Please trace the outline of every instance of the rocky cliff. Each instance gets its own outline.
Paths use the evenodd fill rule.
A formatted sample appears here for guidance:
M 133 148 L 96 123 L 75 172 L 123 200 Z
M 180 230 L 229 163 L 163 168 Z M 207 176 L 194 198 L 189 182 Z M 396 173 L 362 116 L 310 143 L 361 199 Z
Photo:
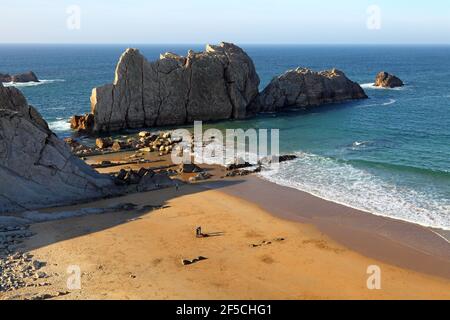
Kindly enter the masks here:
M 325 104 L 341 102 L 348 100 L 361 99 L 367 98 L 367 96 L 362 88 L 356 83 L 348 79 L 343 72 L 335 69 L 328 71 L 316 72 L 303 68 L 296 68 L 298 69 L 288 71 L 282 75 L 273 79 L 272 81 L 259 96 L 256 102 L 252 107 L 252 112 L 274 112 L 294 108 L 309 108 Z
M 111 177 L 98 174 L 82 161 L 72 155 L 67 145 L 56 137 L 48 128 L 47 124 L 33 107 L 29 106 L 24 96 L 16 88 L 4 88 L 0 83 L 0 213 L 12 211 L 20 211 L 55 205 L 68 204 L 76 201 L 102 197 L 109 194 L 113 189 L 113 181 Z
M 0 109 L 6 109 L 20 113 L 27 119 L 35 123 L 41 127 L 45 130 L 48 130 L 48 126 L 46 122 L 39 113 L 33 106 L 29 105 L 26 99 L 20 91 L 14 87 L 10 87 L 6 88 L 0 82 Z
M 78 118 L 72 122 L 72 128 L 90 132 L 115 131 L 121 129 L 186 124 L 198 120 L 208 121 L 246 118 L 247 108 L 258 95 L 259 78 L 252 61 L 242 49 L 230 43 L 222 43 L 217 46 L 208 45 L 204 52 L 196 53 L 190 50 L 186 57 L 170 53 L 163 54 L 158 61 L 148 62 L 137 49 L 129 49 L 121 56 L 116 69 L 114 83 L 93 89 L 91 100 L 91 111 L 94 120 L 89 122 L 89 115 Z
M 376 75 L 375 85 L 376 87 L 391 88 L 401 87 L 405 85 L 404 84 L 402 80 L 397 77 L 386 72 L 381 72 Z

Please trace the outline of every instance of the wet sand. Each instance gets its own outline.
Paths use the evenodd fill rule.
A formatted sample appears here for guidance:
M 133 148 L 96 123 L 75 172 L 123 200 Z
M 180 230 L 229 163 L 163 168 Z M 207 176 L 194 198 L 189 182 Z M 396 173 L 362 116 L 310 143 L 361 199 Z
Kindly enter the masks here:
M 229 194 L 243 198 L 256 204 L 263 209 L 282 218 L 303 223 L 313 224 L 321 231 L 340 243 L 364 255 L 402 267 L 421 272 L 437 275 L 450 279 L 450 244 L 444 236 L 445 232 L 441 234 L 430 228 L 394 219 L 378 216 L 324 200 L 301 191 L 273 184 L 256 177 L 248 177 L 243 183 L 222 190 Z

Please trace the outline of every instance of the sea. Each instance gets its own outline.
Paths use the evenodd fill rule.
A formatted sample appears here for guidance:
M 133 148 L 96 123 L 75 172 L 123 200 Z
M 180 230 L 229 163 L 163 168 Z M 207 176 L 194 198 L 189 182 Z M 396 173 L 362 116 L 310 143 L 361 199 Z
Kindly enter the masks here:
M 290 69 L 304 66 L 318 71 L 333 68 L 343 70 L 349 78 L 361 84 L 370 99 L 320 107 L 310 112 L 294 111 L 276 114 L 266 114 L 246 121 L 228 121 L 214 124 L 220 128 L 257 128 L 280 129 L 281 153 L 299 155 L 297 160 L 282 164 L 282 170 L 262 172 L 261 177 L 278 184 L 307 192 L 322 198 L 375 214 L 450 231 L 450 46 L 387 46 L 363 45 L 359 46 L 341 45 L 246 45 L 242 46 L 254 61 L 261 80 L 261 90 L 276 76 Z M 61 137 L 72 136 L 68 121 L 72 115 L 88 113 L 90 109 L 89 100 L 92 88 L 112 82 L 117 59 L 127 47 L 137 47 L 150 60 L 158 59 L 160 54 L 168 51 L 183 54 L 190 49 L 201 51 L 204 45 L 166 45 L 0 45 L 0 73 L 18 73 L 33 70 L 43 82 L 16 85 L 47 120 L 52 130 Z M 407 85 L 397 89 L 377 89 L 372 86 L 378 71 L 387 71 L 400 77 Z

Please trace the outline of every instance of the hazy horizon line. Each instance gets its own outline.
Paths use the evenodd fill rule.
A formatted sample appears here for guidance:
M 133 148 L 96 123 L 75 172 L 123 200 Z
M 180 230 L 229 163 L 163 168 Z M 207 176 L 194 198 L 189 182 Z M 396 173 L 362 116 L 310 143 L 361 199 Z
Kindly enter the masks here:
M 261 43 L 255 43 L 220 41 L 215 43 L 227 42 L 240 45 L 271 46 L 310 46 L 314 45 L 319 46 L 330 46 L 332 45 L 337 46 L 450 46 L 450 43 L 316 43 L 312 42 L 308 43 Z M 211 44 L 212 42 L 195 43 L 193 42 L 160 42 L 162 43 L 154 42 L 119 42 L 115 43 L 89 42 L 0 42 L 0 45 L 106 45 L 131 45 L 129 44 L 138 45 L 202 45 Z

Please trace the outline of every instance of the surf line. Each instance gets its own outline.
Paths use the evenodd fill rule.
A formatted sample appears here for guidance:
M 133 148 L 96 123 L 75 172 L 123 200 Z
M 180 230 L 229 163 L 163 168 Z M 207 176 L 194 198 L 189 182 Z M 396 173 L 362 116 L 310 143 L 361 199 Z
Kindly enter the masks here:
M 390 99 L 389 102 L 383 103 L 383 106 L 386 106 L 394 104 L 398 101 L 394 99 Z

